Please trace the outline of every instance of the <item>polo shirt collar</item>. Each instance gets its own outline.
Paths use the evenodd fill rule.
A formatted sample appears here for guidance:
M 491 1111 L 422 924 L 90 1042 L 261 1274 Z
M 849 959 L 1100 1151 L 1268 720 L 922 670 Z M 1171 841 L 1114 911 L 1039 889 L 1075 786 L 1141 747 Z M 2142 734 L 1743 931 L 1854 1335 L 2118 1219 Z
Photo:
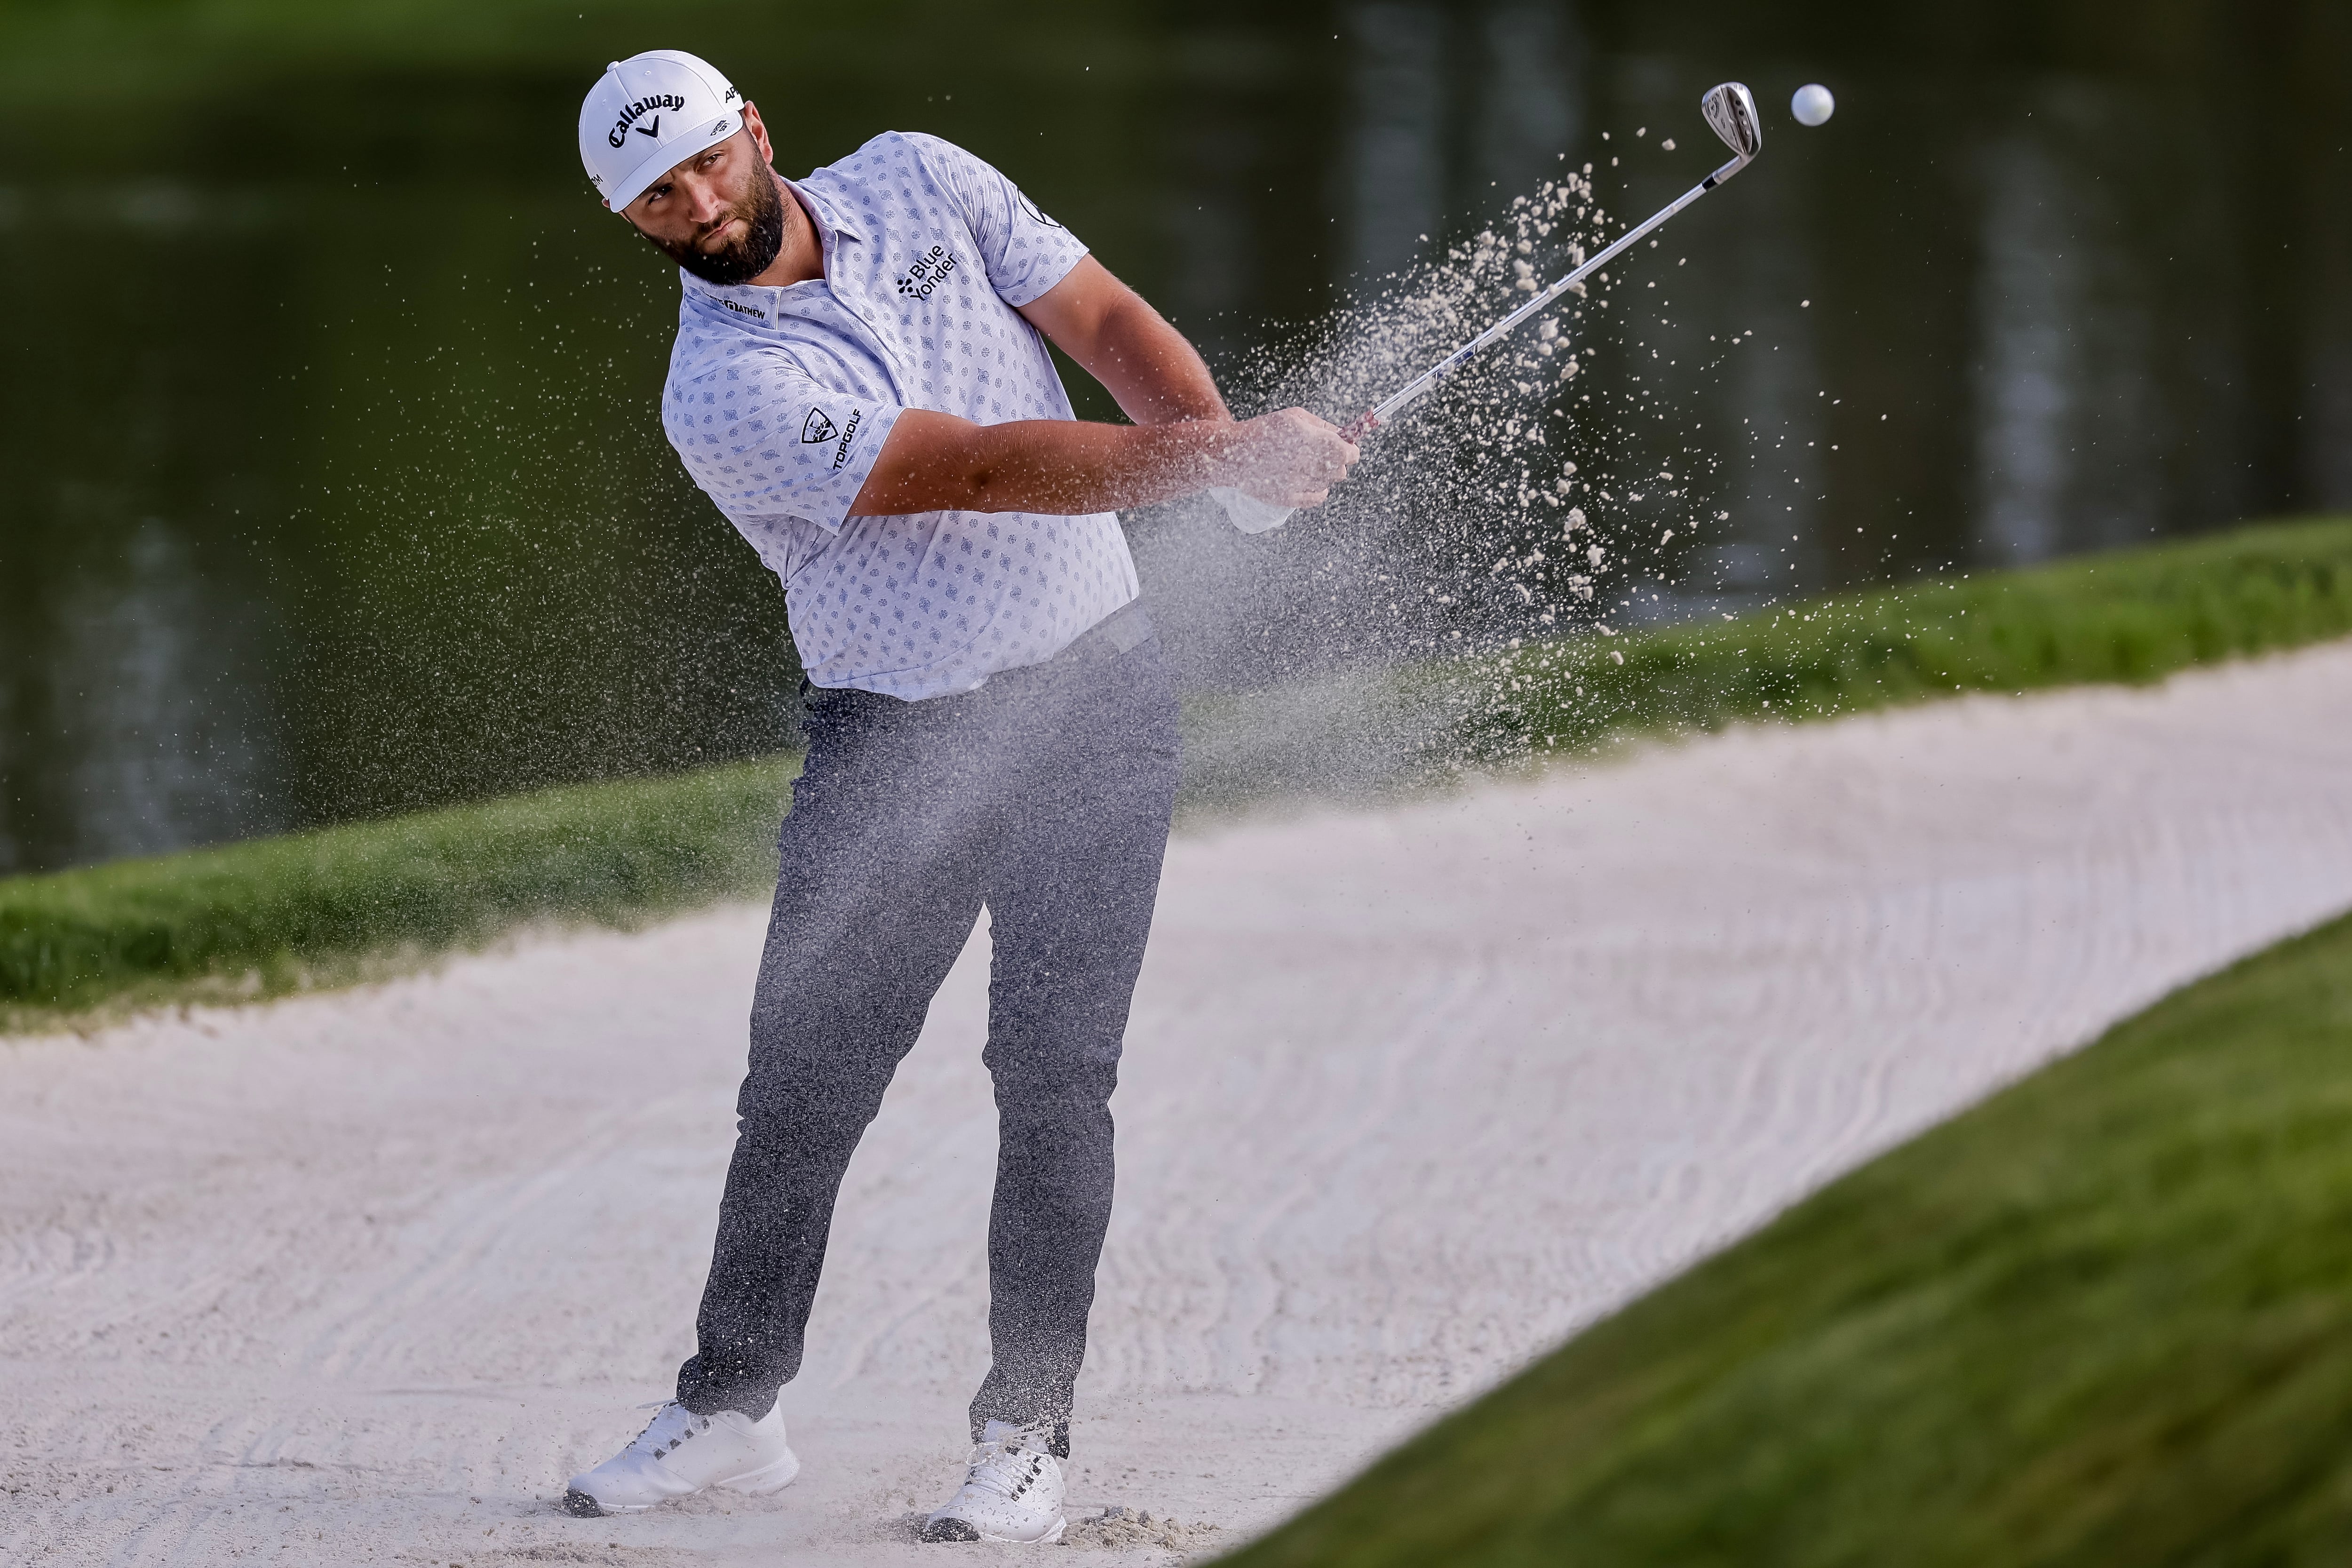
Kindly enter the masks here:
M 838 203 L 815 187 L 788 180 L 782 181 L 788 189 L 799 196 L 806 208 L 814 214 L 821 239 L 829 248 L 835 233 L 864 243 L 868 237 L 856 220 L 854 213 L 844 204 Z
M 783 300 L 793 285 L 782 287 L 749 285 L 722 286 L 711 284 L 681 268 L 680 279 L 688 291 L 710 301 L 730 315 L 746 316 L 772 326 L 780 319 Z M 837 240 L 844 237 L 863 243 L 867 237 L 848 209 L 811 186 L 784 178 L 786 189 L 801 199 L 804 210 L 811 214 L 818 235 L 826 272 L 826 279 L 808 280 L 830 282 Z

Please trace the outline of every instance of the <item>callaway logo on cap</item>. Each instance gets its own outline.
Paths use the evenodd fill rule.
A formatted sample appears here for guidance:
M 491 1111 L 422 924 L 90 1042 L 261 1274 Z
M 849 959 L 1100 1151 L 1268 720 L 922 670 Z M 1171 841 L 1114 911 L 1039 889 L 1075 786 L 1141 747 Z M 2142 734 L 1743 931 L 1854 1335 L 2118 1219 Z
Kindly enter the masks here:
M 674 165 L 733 134 L 741 125 L 741 98 L 724 77 L 699 58 L 677 50 L 653 50 L 611 64 L 583 101 L 578 142 L 587 174 L 609 207 L 618 212 Z

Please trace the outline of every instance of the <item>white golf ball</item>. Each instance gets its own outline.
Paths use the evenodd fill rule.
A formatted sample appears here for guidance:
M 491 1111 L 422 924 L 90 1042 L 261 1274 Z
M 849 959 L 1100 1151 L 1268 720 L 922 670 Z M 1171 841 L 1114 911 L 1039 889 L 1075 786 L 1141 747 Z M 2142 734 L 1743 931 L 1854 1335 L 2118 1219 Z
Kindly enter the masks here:
M 1817 127 L 1827 121 L 1834 112 L 1835 101 L 1830 89 L 1815 82 L 1800 88 L 1792 97 L 1790 107 L 1792 115 L 1801 123 L 1809 127 Z

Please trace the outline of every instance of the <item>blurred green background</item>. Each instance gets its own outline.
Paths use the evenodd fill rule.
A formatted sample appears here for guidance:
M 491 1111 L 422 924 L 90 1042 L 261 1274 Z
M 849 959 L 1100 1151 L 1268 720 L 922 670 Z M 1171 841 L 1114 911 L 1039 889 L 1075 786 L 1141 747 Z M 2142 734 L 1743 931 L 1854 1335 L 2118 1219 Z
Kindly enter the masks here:
M 1568 0 L 1348 4 L 617 5 L 473 2 L 12 4 L 1 4 L 0 283 L 8 305 L 0 439 L 0 874 L 89 862 L 568 782 L 635 774 L 772 752 L 788 739 L 797 679 L 777 587 L 676 467 L 654 417 L 676 299 L 670 271 L 590 199 L 572 142 L 578 97 L 608 58 L 664 45 L 707 54 L 765 109 L 787 174 L 837 157 L 883 128 L 933 130 L 998 163 L 1198 338 L 1249 404 L 1253 351 L 1307 334 L 1372 279 L 1432 257 L 1569 161 L 1592 161 L 1609 209 L 1646 213 L 1714 161 L 1695 98 L 1726 76 L 1753 82 L 1769 117 L 1766 160 L 1676 226 L 1671 310 L 1626 293 L 1603 332 L 1666 353 L 1645 386 L 1676 412 L 1673 425 L 1559 416 L 1555 441 L 1602 485 L 1699 445 L 1695 506 L 1738 521 L 1680 546 L 1650 617 L 1951 567 L 2005 564 L 2352 501 L 2352 205 L 2336 82 L 2352 58 L 2352 7 L 2315 4 L 2011 4 L 1959 8 Z M 1533 526 L 1507 503 L 1446 516 L 1457 551 L 1412 552 L 1429 521 L 1394 483 L 1258 542 L 1181 514 L 1131 519 L 1145 576 L 1192 687 L 1239 688 L 1400 646 L 1367 574 L 1415 574 L 1414 637 L 1454 623 L 1489 641 L 1526 629 L 1477 588 L 1486 553 Z M 1788 120 L 1788 93 L 1810 79 L 1837 89 L 1840 114 L 1820 132 Z M 1580 385 L 1626 403 L 1633 353 L 1609 352 Z M 1710 359 L 1705 339 L 1752 329 L 1769 351 Z M 1663 515 L 1630 504 L 1603 526 L 1651 537 Z M 1276 616 L 1310 590 L 1324 613 Z

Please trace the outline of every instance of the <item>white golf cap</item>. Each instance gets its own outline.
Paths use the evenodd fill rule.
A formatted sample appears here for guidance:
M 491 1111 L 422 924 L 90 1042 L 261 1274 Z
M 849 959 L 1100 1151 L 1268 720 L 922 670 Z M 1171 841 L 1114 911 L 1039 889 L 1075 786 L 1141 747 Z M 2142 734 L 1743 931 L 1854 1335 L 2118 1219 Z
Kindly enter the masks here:
M 674 165 L 733 134 L 741 125 L 742 99 L 723 76 L 704 60 L 680 50 L 652 50 L 611 64 L 583 101 L 578 142 L 588 177 L 611 208 L 617 213 Z

